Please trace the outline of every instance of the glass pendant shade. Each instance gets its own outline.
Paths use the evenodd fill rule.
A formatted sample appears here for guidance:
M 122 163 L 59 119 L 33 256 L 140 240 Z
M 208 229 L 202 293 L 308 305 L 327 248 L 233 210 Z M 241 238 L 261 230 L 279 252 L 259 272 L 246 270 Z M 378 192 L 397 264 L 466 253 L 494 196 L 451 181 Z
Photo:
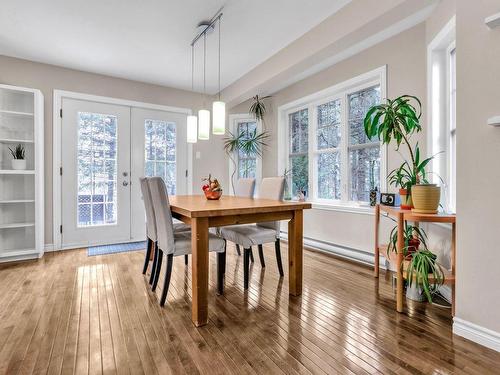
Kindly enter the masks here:
M 225 103 L 220 101 L 216 101 L 214 102 L 213 103 L 213 107 L 212 111 L 213 115 L 213 134 L 218 135 L 224 135 L 225 133 Z
M 197 142 L 198 134 L 198 121 L 197 117 L 193 115 L 189 115 L 188 117 L 187 115 L 187 142 L 190 143 L 195 143 Z
M 210 126 L 210 111 L 209 111 L 205 109 L 201 109 L 203 110 L 199 110 L 198 115 L 199 126 L 198 127 L 198 139 L 203 140 L 209 140 Z

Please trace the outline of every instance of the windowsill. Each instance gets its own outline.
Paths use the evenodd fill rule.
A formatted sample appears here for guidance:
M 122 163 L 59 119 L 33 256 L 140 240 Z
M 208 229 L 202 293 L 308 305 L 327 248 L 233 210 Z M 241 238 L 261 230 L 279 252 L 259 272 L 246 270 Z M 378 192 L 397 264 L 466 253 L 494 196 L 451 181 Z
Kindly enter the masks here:
M 374 207 L 369 206 L 369 204 L 365 205 L 361 205 L 353 203 L 349 204 L 332 203 L 320 201 L 311 201 L 307 200 L 305 201 L 312 204 L 312 209 L 341 212 L 359 214 L 370 215 L 374 215 Z M 291 201 L 296 201 L 295 199 Z

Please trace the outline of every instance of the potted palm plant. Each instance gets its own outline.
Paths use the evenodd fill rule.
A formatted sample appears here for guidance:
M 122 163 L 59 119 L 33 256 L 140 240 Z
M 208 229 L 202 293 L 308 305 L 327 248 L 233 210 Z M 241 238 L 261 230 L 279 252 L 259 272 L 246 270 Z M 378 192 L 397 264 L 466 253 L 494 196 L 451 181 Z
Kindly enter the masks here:
M 256 129 L 252 131 L 235 134 L 229 132 L 229 136 L 224 138 L 224 150 L 233 164 L 234 168 L 231 177 L 231 181 L 233 189 L 233 194 L 235 194 L 234 185 L 234 179 L 237 169 L 236 157 L 240 151 L 250 157 L 262 157 L 262 149 L 267 145 L 266 142 L 269 136 L 267 132 L 258 133 Z
M 25 150 L 24 146 L 22 144 L 18 144 L 13 150 L 9 146 L 9 150 L 13 158 L 11 162 L 12 162 L 12 169 L 17 170 L 26 170 Z
M 404 95 L 392 100 L 387 98 L 387 103 L 374 106 L 367 112 L 364 121 L 365 134 L 371 139 L 378 137 L 383 144 L 390 144 L 394 139 L 397 151 L 403 143 L 408 151 L 410 161 L 405 160 L 401 166 L 392 171 L 389 175 L 389 181 L 394 185 L 401 188 L 400 192 L 403 204 L 402 208 L 411 208 L 412 203 L 416 212 L 425 213 L 436 213 L 439 205 L 440 187 L 434 184 L 429 184 L 426 178 L 426 167 L 433 157 L 420 160 L 420 150 L 418 144 L 413 148 L 409 140 L 414 133 L 420 132 L 422 128 L 419 122 L 422 113 L 420 100 L 416 96 Z M 417 105 L 412 104 L 413 100 Z

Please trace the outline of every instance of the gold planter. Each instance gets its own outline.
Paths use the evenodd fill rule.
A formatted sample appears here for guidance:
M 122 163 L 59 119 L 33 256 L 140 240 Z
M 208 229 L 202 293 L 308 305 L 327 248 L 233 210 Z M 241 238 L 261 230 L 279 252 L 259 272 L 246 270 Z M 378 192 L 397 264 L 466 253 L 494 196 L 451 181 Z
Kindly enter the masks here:
M 434 184 L 421 184 L 419 185 L 414 185 L 411 190 L 411 194 L 413 202 L 414 208 L 411 210 L 416 213 L 427 214 L 437 214 L 440 200 L 440 187 Z

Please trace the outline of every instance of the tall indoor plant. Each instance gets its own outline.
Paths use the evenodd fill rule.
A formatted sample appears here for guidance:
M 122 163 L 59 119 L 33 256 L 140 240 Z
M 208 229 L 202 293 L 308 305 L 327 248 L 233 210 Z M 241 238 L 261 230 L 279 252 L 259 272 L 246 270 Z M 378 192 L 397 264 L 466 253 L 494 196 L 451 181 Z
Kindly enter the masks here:
M 229 132 L 229 136 L 224 138 L 224 149 L 229 158 L 234 166 L 232 175 L 231 176 L 231 182 L 233 190 L 233 194 L 235 194 L 234 179 L 237 169 L 236 159 L 240 151 L 250 157 L 262 157 L 262 149 L 267 145 L 266 142 L 269 136 L 267 132 L 262 132 L 258 133 L 256 129 L 252 131 L 235 134 Z
M 396 151 L 403 144 L 408 152 L 409 160 L 404 160 L 401 166 L 391 171 L 388 177 L 390 183 L 401 188 L 402 202 L 402 208 L 410 208 L 412 203 L 409 199 L 416 198 L 426 200 L 425 196 L 431 195 L 434 202 L 436 197 L 436 188 L 438 193 L 437 205 L 439 201 L 439 187 L 428 184 L 426 173 L 426 167 L 433 157 L 422 159 L 418 142 L 413 148 L 410 142 L 411 136 L 421 131 L 420 118 L 422 113 L 420 100 L 416 96 L 404 95 L 392 100 L 388 98 L 386 103 L 374 106 L 368 111 L 364 120 L 365 133 L 370 139 L 377 138 L 384 144 L 396 143 Z M 405 246 L 404 253 L 408 249 L 410 241 L 422 243 L 422 248 L 412 253 L 407 270 L 407 276 L 410 287 L 414 281 L 422 288 L 428 300 L 432 301 L 431 293 L 444 281 L 443 273 L 439 265 L 436 261 L 436 256 L 429 251 L 424 240 L 426 236 L 422 228 L 405 226 L 404 234 Z M 396 251 L 394 230 L 392 231 L 388 252 L 391 248 Z M 429 278 L 429 274 L 433 274 L 433 281 Z

